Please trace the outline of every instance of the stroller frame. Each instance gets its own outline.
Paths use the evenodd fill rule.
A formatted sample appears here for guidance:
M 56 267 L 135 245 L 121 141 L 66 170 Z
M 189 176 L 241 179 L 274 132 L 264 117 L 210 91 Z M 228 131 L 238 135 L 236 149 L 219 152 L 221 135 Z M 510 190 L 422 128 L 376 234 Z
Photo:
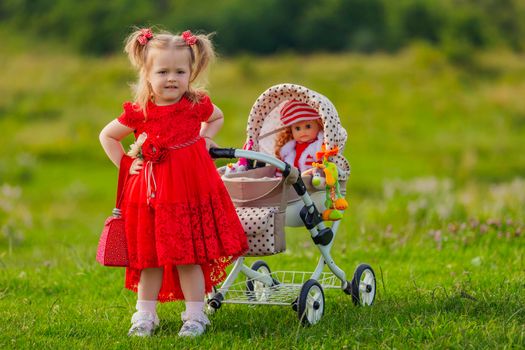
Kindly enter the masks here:
M 314 272 L 276 271 L 272 272 L 267 264 L 262 260 L 256 261 L 250 268 L 244 262 L 246 257 L 241 257 L 236 260 L 231 271 L 221 286 L 208 296 L 208 311 L 213 312 L 221 307 L 222 303 L 258 305 L 279 305 L 292 306 L 304 326 L 318 323 L 324 312 L 324 294 L 323 289 L 340 289 L 351 296 L 355 305 L 372 305 L 376 292 L 376 283 L 374 271 L 368 264 L 359 264 L 351 281 L 347 280 L 346 274 L 334 261 L 331 255 L 331 249 L 341 221 L 334 222 L 330 228 L 326 226 L 309 194 L 297 169 L 274 157 L 259 152 L 228 148 L 211 148 L 210 153 L 213 158 L 244 158 L 272 165 L 282 171 L 284 178 L 292 173 L 297 179 L 292 185 L 305 205 L 299 214 L 312 239 L 321 254 Z M 246 281 L 234 283 L 241 273 L 247 277 Z M 323 272 L 325 264 L 331 272 Z

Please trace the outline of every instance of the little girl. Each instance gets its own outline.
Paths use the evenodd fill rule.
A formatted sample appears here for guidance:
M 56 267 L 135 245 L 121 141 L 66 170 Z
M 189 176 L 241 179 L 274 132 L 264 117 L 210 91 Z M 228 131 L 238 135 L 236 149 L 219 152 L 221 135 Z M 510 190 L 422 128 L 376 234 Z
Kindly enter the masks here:
M 323 127 L 320 116 L 316 110 L 307 104 L 296 100 L 290 100 L 282 106 L 280 113 L 280 119 L 282 123 L 286 127 L 277 137 L 275 152 L 276 157 L 294 166 L 299 169 L 301 173 L 309 172 L 312 167 L 312 162 L 316 161 L 316 152 L 320 151 L 324 141 L 323 132 Z
M 138 293 L 137 311 L 131 318 L 130 336 L 150 336 L 159 323 L 156 311 L 157 300 L 163 302 L 185 299 L 186 309 L 182 314 L 183 324 L 178 336 L 198 336 L 204 332 L 209 321 L 203 311 L 205 294 L 225 278 L 225 267 L 248 250 L 246 237 L 229 196 L 207 151 L 214 144 L 211 140 L 223 125 L 223 114 L 203 91 L 198 90 L 193 86 L 215 55 L 212 45 L 207 35 L 193 35 L 189 30 L 177 36 L 167 32 L 155 33 L 146 28 L 135 31 L 128 37 L 125 48 L 131 62 L 138 72 L 134 103 L 127 102 L 123 104 L 124 111 L 117 119 L 110 122 L 100 133 L 100 140 L 105 152 L 114 164 L 129 173 L 125 183 L 121 208 L 124 219 L 128 246 L 129 266 L 126 270 L 125 287 Z M 125 153 L 120 141 L 132 132 L 140 139 L 140 157 L 132 158 Z

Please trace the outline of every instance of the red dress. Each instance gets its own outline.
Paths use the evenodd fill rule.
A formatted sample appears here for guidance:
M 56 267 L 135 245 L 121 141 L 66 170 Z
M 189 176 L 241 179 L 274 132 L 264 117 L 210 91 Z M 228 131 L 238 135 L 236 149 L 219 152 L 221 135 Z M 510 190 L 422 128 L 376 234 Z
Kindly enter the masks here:
M 145 163 L 139 175 L 129 175 L 126 180 L 121 208 L 125 223 L 130 265 L 126 270 L 125 288 L 137 291 L 141 270 L 145 268 L 164 267 L 162 286 L 158 298 L 160 302 L 184 299 L 175 265 L 200 264 L 204 274 L 206 292 L 210 292 L 213 286 L 225 279 L 225 267 L 248 250 L 247 239 L 230 198 L 205 147 L 205 142 L 199 135 L 201 123 L 209 118 L 213 111 L 213 106 L 208 96 L 203 96 L 198 103 L 193 103 L 185 97 L 175 104 L 164 106 L 149 103 L 147 118 L 129 102 L 124 104 L 124 113 L 117 119 L 120 123 L 133 129 L 136 137 L 145 131 L 148 135 L 142 149 Z

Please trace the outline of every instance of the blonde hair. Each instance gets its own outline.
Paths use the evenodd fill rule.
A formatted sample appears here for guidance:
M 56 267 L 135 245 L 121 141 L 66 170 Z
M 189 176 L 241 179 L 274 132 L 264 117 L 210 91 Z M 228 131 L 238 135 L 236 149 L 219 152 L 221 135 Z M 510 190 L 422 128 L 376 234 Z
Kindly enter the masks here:
M 280 152 L 283 146 L 288 142 L 293 139 L 292 129 L 293 123 L 292 125 L 285 128 L 277 135 L 275 145 L 275 154 L 277 158 L 283 160 L 281 157 Z M 317 119 L 316 120 L 320 127 L 320 130 L 324 130 L 324 127 L 321 118 Z
M 194 35 L 196 40 L 194 45 L 188 45 L 181 35 L 175 35 L 167 31 L 161 31 L 154 33 L 144 45 L 138 40 L 149 28 L 133 28 L 135 29 L 127 38 L 125 42 L 124 52 L 126 52 L 132 65 L 138 72 L 138 80 L 133 86 L 135 97 L 135 102 L 146 117 L 148 102 L 152 100 L 153 94 L 150 86 L 147 80 L 147 76 L 152 63 L 150 52 L 152 48 L 159 49 L 182 49 L 187 48 L 190 52 L 190 77 L 188 90 L 186 93 L 187 98 L 194 103 L 199 101 L 200 97 L 207 91 L 203 88 L 206 84 L 205 75 L 206 69 L 216 56 L 213 45 L 210 39 L 213 33 L 205 35 L 201 34 Z

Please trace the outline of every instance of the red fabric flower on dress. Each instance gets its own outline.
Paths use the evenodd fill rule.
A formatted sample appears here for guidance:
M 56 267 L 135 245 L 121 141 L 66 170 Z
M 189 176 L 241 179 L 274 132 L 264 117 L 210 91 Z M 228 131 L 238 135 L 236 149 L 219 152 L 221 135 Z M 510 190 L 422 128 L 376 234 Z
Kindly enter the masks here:
M 146 45 L 150 39 L 151 40 L 153 38 L 153 34 L 151 30 L 152 29 L 146 28 L 142 29 L 141 28 L 139 36 L 137 38 L 138 42 L 142 45 Z
M 153 139 L 147 139 L 142 146 L 142 155 L 146 161 L 150 161 L 154 163 L 158 163 L 164 160 L 169 150 L 168 148 L 164 147 L 157 141 Z
M 187 44 L 187 45 L 191 46 L 195 44 L 197 40 L 197 38 L 196 36 L 192 34 L 190 30 L 186 30 L 188 31 L 184 31 L 181 36 L 183 39 Z

